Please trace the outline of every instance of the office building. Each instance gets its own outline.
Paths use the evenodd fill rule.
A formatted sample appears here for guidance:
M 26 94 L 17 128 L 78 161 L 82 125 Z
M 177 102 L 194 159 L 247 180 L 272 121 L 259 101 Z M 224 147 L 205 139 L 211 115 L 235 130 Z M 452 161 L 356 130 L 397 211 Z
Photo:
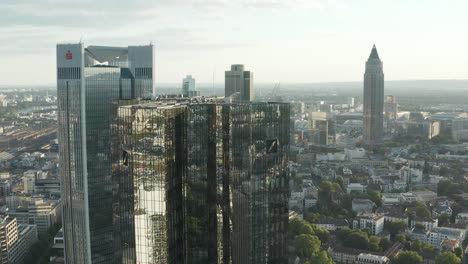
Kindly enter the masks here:
M 154 88 L 154 49 L 153 45 L 145 46 L 113 47 L 101 46 L 86 46 L 82 43 L 57 45 L 58 132 L 59 146 L 59 175 L 61 175 L 61 182 L 63 205 L 63 221 L 66 263 L 112 263 L 113 252 L 112 245 L 112 191 L 110 149 L 110 132 L 111 100 L 118 99 L 146 98 L 152 95 Z
M 11 263 L 16 264 L 23 263 L 24 258 L 27 254 L 30 248 L 37 240 L 37 233 L 36 229 L 34 225 L 18 225 L 16 219 L 8 216 L 0 216 L 0 263 L 3 263 L 7 264 Z
M 237 64 L 231 66 L 231 71 L 225 71 L 225 97 L 233 97 L 237 101 L 254 101 L 254 96 L 253 73 L 250 71 L 244 71 L 244 65 Z
M 231 263 L 235 264 L 286 263 L 286 240 L 288 221 L 288 176 L 286 171 L 288 159 L 290 112 L 289 104 L 279 103 L 251 103 L 227 104 L 222 100 L 210 99 L 210 102 L 193 103 L 179 100 L 163 100 L 143 102 L 121 102 L 113 129 L 114 141 L 112 150 L 113 156 L 114 202 L 115 243 L 118 248 L 115 263 Z
M 358 215 L 353 221 L 353 229 L 364 229 L 369 228 L 371 232 L 372 235 L 377 235 L 383 232 L 384 224 L 384 216 L 382 215 L 366 214 L 361 214 L 363 215 Z
M 331 146 L 335 144 L 336 134 L 336 126 L 335 121 L 331 113 L 323 112 L 311 112 L 311 123 L 310 140 L 313 144 L 321 146 Z
M 383 122 L 384 100 L 384 81 L 383 64 L 379 57 L 375 44 L 366 63 L 366 67 L 364 76 L 364 80 L 363 123 L 363 143 L 370 148 L 374 148 L 383 142 Z
M 196 87 L 196 82 L 194 78 L 190 75 L 188 75 L 183 79 L 182 84 L 182 95 L 185 97 L 192 97 L 199 96 L 200 94 Z
M 440 134 L 440 122 L 438 121 L 433 120 L 427 121 L 413 121 L 407 122 L 406 127 L 407 125 L 407 133 L 408 135 L 424 137 L 425 138 L 430 139 Z
M 385 114 L 387 119 L 390 120 L 395 120 L 397 119 L 398 109 L 398 105 L 396 99 L 396 97 L 392 95 L 388 95 L 386 98 L 385 107 Z

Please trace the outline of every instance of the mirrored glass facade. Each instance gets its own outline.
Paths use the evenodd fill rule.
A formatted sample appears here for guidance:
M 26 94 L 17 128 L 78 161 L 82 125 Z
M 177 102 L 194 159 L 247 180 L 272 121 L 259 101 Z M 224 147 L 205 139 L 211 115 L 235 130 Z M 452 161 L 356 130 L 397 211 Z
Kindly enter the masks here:
M 66 263 L 113 263 L 112 190 L 110 140 L 111 100 L 116 99 L 127 99 L 151 96 L 153 89 L 152 66 L 153 46 L 120 48 L 116 47 L 103 47 L 93 46 L 85 47 L 81 44 L 57 44 L 57 78 L 59 121 L 60 170 L 63 205 L 63 221 Z M 145 55 L 146 59 L 140 60 Z
M 121 101 L 113 127 L 113 137 L 114 227 L 117 250 L 116 263 L 237 263 L 241 264 L 258 263 L 286 263 L 285 244 L 288 216 L 287 204 L 288 188 L 287 166 L 289 143 L 289 105 L 280 103 L 255 103 L 235 104 L 213 103 L 176 103 L 155 101 L 147 102 Z

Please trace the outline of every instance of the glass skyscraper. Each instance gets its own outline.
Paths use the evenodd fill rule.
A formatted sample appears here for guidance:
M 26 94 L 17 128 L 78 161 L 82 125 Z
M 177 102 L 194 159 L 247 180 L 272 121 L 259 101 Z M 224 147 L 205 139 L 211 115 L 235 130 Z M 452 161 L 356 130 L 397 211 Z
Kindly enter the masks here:
M 60 154 L 59 159 L 63 206 L 63 223 L 66 263 L 113 263 L 112 190 L 110 143 L 111 100 L 118 99 L 147 98 L 152 95 L 154 87 L 154 46 L 111 47 L 97 46 L 85 46 L 81 43 L 76 44 L 57 44 L 57 74 L 59 138 Z
M 206 102 L 171 100 L 145 101 L 129 100 L 121 101 L 112 127 L 113 143 L 114 220 L 116 249 L 116 263 L 182 263 L 193 264 L 220 263 L 248 264 L 286 263 L 286 236 L 288 221 L 288 182 L 287 165 L 288 161 L 290 112 L 289 104 L 277 103 L 250 103 L 228 104 L 208 98 Z

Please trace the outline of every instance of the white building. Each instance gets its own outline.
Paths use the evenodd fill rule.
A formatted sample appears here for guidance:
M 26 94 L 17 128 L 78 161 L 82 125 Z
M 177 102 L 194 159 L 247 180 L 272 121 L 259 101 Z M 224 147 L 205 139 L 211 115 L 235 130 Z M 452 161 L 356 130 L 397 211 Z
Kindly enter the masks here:
M 440 227 L 434 227 L 431 231 L 427 231 L 419 229 L 413 229 L 410 236 L 412 240 L 419 239 L 423 242 L 429 243 L 437 249 L 441 249 L 442 245 L 441 245 L 444 240 L 455 240 L 462 244 L 465 238 L 465 232 L 462 230 L 458 230 L 450 228 Z
M 349 160 L 356 159 L 364 158 L 366 154 L 366 150 L 363 148 L 356 148 L 352 149 L 346 148 L 344 150 L 346 158 Z
M 468 222 L 468 212 L 460 212 L 462 213 L 458 213 L 455 219 L 455 223 L 457 223 Z
M 352 202 L 352 210 L 356 212 L 371 212 L 373 208 L 375 205 L 375 203 L 368 199 L 353 199 Z
M 347 192 L 349 193 L 354 192 L 361 193 L 365 192 L 366 186 L 363 185 L 359 183 L 352 183 L 347 186 Z
M 385 206 L 397 205 L 400 204 L 400 194 L 396 193 L 384 193 L 382 197 L 382 205 Z
M 356 264 L 384 264 L 389 263 L 390 259 L 389 258 L 385 256 L 381 256 L 365 253 L 360 253 L 357 257 L 355 263 Z
M 340 229 L 349 228 L 349 224 L 347 220 L 343 219 L 321 219 L 317 222 L 317 226 L 324 229 L 331 231 L 339 230 Z
M 381 215 L 365 214 L 367 215 L 361 215 L 357 217 L 353 221 L 353 229 L 363 229 L 368 228 L 371 230 L 371 234 L 375 235 L 379 234 L 383 231 L 384 225 L 384 217 L 385 216 Z

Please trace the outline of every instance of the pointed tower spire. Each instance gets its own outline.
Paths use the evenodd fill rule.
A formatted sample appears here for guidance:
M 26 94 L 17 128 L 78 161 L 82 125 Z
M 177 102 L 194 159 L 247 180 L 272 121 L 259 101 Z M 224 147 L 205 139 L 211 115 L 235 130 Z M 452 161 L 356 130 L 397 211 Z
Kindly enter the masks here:
M 375 44 L 374 44 L 370 55 L 369 57 L 369 61 L 371 59 L 376 59 L 380 60 Z

